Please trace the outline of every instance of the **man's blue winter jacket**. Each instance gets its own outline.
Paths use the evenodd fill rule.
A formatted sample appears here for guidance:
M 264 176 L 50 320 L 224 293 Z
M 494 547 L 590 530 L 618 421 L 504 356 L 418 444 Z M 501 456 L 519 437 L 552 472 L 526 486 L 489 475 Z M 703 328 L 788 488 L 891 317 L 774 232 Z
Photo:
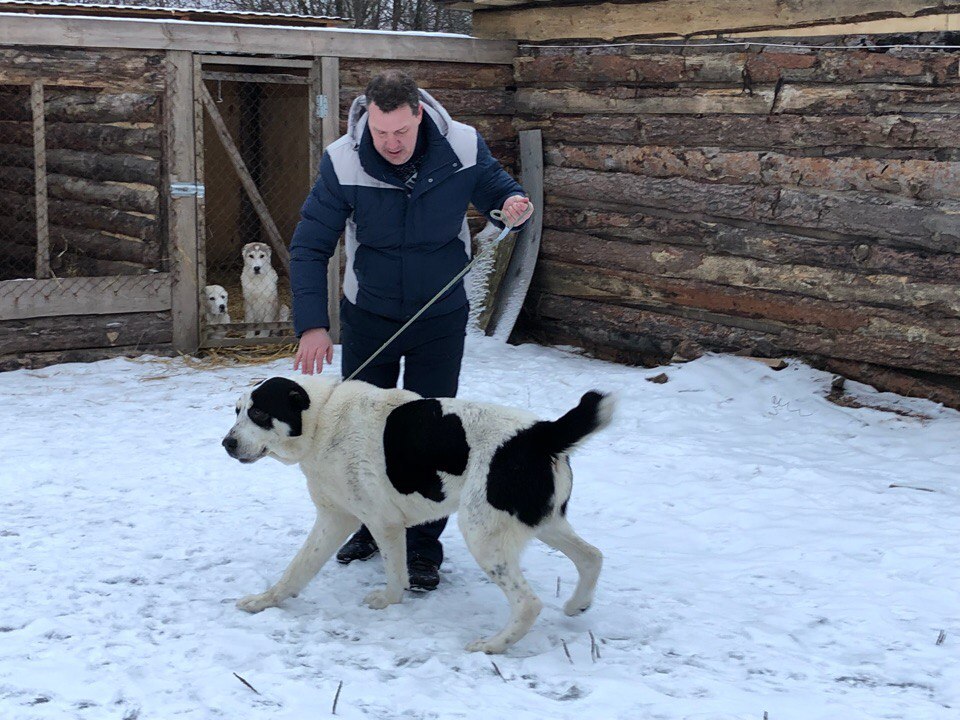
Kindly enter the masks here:
M 350 109 L 347 134 L 327 147 L 322 158 L 319 177 L 301 209 L 301 219 L 291 240 L 290 265 L 294 326 L 297 336 L 312 328 L 329 327 L 327 300 L 327 264 L 343 231 L 346 262 L 343 293 L 348 301 L 369 312 L 396 320 L 406 320 L 415 314 L 466 265 L 470 254 L 470 237 L 465 216 L 469 202 L 485 215 L 501 207 L 509 196 L 524 194 L 521 187 L 500 166 L 475 128 L 453 121 L 443 107 L 426 92 L 420 91 L 424 113 L 419 132 L 426 133 L 427 147 L 413 189 L 409 191 L 391 171 L 390 163 L 381 157 L 373 145 L 368 127 L 365 96 L 357 97 Z M 443 315 L 467 303 L 462 280 L 428 310 L 424 317 Z

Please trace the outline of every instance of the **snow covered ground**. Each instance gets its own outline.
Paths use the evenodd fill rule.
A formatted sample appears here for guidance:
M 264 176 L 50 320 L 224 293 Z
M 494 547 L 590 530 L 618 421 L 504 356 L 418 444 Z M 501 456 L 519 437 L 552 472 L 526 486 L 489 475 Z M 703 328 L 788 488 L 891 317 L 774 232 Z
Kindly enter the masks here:
M 380 559 L 343 567 L 331 562 L 299 597 L 253 617 L 234 608 L 236 597 L 267 588 L 289 561 L 311 525 L 311 508 L 299 470 L 268 460 L 244 467 L 229 459 L 220 446 L 239 393 L 260 378 L 291 373 L 289 360 L 262 366 L 195 369 L 178 360 L 116 360 L 0 375 L 0 719 L 329 718 L 339 686 L 336 717 L 384 720 L 429 718 L 592 719 L 712 718 L 795 719 L 957 718 L 960 696 L 960 414 L 927 402 L 901 399 L 853 384 L 855 397 L 909 414 L 837 406 L 824 399 L 831 377 L 796 362 L 778 373 L 752 360 L 716 356 L 655 370 L 622 367 L 557 350 L 470 337 L 460 396 L 519 405 L 555 418 L 592 387 L 619 391 L 620 405 L 615 425 L 589 441 L 573 459 L 575 482 L 569 513 L 575 527 L 606 555 L 595 606 L 583 616 L 567 619 L 559 609 L 573 587 L 576 572 L 565 558 L 537 543 L 524 556 L 524 570 L 546 604 L 532 632 L 503 657 L 466 654 L 464 644 L 503 625 L 507 603 L 471 559 L 454 525 L 445 534 L 447 555 L 440 589 L 377 612 L 360 605 L 365 593 L 383 579 Z M 645 381 L 663 370 L 670 379 L 663 385 Z

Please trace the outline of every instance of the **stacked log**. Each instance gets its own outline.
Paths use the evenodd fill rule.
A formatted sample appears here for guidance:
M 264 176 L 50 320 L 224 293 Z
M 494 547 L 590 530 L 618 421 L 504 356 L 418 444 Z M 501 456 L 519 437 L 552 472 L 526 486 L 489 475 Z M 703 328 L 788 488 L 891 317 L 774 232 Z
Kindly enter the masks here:
M 795 355 L 900 391 L 911 389 L 960 406 L 960 395 L 950 378 L 960 377 L 960 91 L 960 52 L 889 46 L 872 49 L 833 49 L 813 46 L 844 44 L 844 38 L 819 39 L 790 48 L 685 44 L 671 47 L 527 48 L 516 64 L 518 126 L 543 129 L 546 198 L 541 255 L 521 330 L 539 341 L 582 346 L 600 356 L 655 365 L 685 353 L 713 350 L 763 356 Z M 900 38 L 901 45 L 929 43 L 930 37 Z
M 0 259 L 0 280 L 33 277 L 37 238 L 35 228 L 34 125 L 28 84 L 40 79 L 44 84 L 44 119 L 51 271 L 58 276 L 137 274 L 160 269 L 164 258 L 160 221 L 161 151 L 161 94 L 163 90 L 162 55 L 117 51 L 22 48 L 4 48 L 0 50 L 0 223 L 3 239 L 12 249 L 5 262 Z

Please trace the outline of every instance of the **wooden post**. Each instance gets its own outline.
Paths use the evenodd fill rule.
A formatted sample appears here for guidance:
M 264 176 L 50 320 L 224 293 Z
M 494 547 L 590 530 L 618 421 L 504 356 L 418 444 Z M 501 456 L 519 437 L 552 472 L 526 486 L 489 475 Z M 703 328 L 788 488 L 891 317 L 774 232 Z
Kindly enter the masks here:
M 320 147 L 313 153 L 318 170 L 323 149 L 339 137 L 339 98 L 340 90 L 338 57 L 321 57 L 320 62 L 320 91 L 326 99 L 326 114 L 321 120 L 321 130 Z M 342 242 L 339 242 L 328 264 L 328 311 L 330 323 L 330 336 L 335 343 L 340 341 L 340 327 L 339 306 L 341 294 L 340 268 L 341 264 L 341 250 Z M 316 179 L 316 171 L 312 175 L 312 180 Z M 315 105 L 314 115 L 317 109 Z
M 492 298 L 493 310 L 485 333 L 506 342 L 512 332 L 531 281 L 538 255 L 542 231 L 544 194 L 544 171 L 542 133 L 540 129 L 519 131 L 520 147 L 521 184 L 534 206 L 534 213 L 521 228 L 499 289 L 498 297 Z
M 167 195 L 168 225 L 173 283 L 171 293 L 174 349 L 183 353 L 194 353 L 199 347 L 199 293 L 198 270 L 197 195 L 182 194 L 172 195 L 171 184 L 175 182 L 194 183 L 198 181 L 196 170 L 194 109 L 194 68 L 192 54 L 187 51 L 169 51 L 166 57 L 166 90 L 164 100 L 165 121 L 166 179 L 162 192 Z
M 194 92 L 193 97 L 194 149 L 195 161 L 195 175 L 198 183 L 206 184 L 204 153 L 204 106 L 200 93 Z M 206 255 L 207 243 L 205 212 L 205 193 L 196 197 L 197 273 L 198 293 L 207 283 Z M 203 84 L 203 71 L 202 66 L 203 60 L 200 55 L 193 55 L 193 87 L 197 88 Z M 202 344 L 205 327 L 200 326 L 200 339 Z
M 45 123 L 44 110 L 44 92 L 42 80 L 34 80 L 31 86 L 31 102 L 33 126 L 36 232 L 37 236 L 35 278 L 40 279 L 51 278 L 48 214 Z

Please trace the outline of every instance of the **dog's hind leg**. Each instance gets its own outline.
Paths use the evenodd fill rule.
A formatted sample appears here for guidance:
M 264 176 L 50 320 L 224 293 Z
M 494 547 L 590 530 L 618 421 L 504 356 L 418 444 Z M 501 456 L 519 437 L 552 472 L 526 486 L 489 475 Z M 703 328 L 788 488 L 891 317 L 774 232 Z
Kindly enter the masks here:
M 577 586 L 572 596 L 564 605 L 564 612 L 569 616 L 577 615 L 588 609 L 591 605 L 602 565 L 602 552 L 582 539 L 574 530 L 566 518 L 558 517 L 545 526 L 537 530 L 536 537 L 548 545 L 558 550 L 568 557 L 576 566 L 579 577 Z
M 527 583 L 521 571 L 519 561 L 521 551 L 533 534 L 518 527 L 508 528 L 505 533 L 487 531 L 488 524 L 475 523 L 461 517 L 460 524 L 469 549 L 481 567 L 495 584 L 503 591 L 510 605 L 510 617 L 505 627 L 494 636 L 473 641 L 466 646 L 466 651 L 499 654 L 526 635 L 540 613 L 543 604 Z
M 384 588 L 370 592 L 364 599 L 364 603 L 373 609 L 382 609 L 402 601 L 403 593 L 409 582 L 406 555 L 406 530 L 403 525 L 377 526 L 366 524 L 376 542 L 382 556 L 387 577 L 387 584 Z
M 318 509 L 316 521 L 308 537 L 277 583 L 264 593 L 246 596 L 237 601 L 237 607 L 248 612 L 255 613 L 270 607 L 275 607 L 287 598 L 297 595 L 309 582 L 352 532 L 356 530 L 359 522 L 354 516 L 325 509 Z

